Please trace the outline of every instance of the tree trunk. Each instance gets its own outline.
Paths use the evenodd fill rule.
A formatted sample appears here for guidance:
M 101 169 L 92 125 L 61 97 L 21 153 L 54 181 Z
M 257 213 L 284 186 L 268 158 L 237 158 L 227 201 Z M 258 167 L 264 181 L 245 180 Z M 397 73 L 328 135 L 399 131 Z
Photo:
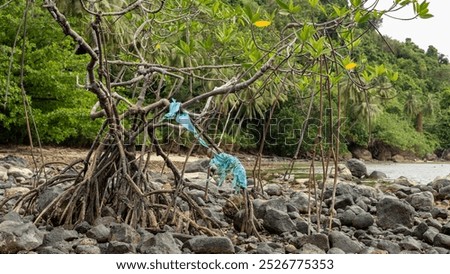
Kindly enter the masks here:
M 421 111 L 420 110 L 416 116 L 416 131 L 422 133 L 423 131 L 423 112 Z

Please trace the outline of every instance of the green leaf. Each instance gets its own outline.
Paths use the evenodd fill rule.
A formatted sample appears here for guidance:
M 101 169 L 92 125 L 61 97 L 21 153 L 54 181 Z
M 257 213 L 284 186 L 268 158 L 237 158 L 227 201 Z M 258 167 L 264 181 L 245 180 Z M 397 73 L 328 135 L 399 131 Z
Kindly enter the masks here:
M 398 1 L 401 6 L 405 6 L 411 3 L 413 1 L 411 0 L 404 0 L 402 1 Z
M 355 13 L 354 19 L 356 23 L 357 21 L 357 23 L 362 24 L 368 22 L 370 18 L 371 14 L 367 12 L 363 15 L 359 10 Z
M 359 38 L 354 40 L 353 40 L 349 42 L 348 47 L 349 49 L 353 49 L 359 46 L 361 42 L 361 39 Z
M 211 37 L 211 36 L 208 37 L 202 40 L 198 41 L 198 42 L 204 49 L 209 51 L 210 50 L 213 48 L 213 41 Z
M 317 40 L 311 39 L 310 40 L 310 45 L 312 50 L 310 50 L 311 55 L 316 58 L 322 55 L 327 53 L 327 49 L 325 48 L 326 38 L 324 37 L 322 37 Z
M 390 81 L 394 81 L 393 82 L 398 80 L 399 76 L 399 73 L 397 72 L 393 72 L 395 73 L 390 73 L 389 77 Z
M 184 54 L 189 55 L 191 54 L 191 48 L 189 44 L 182 40 L 180 40 L 178 47 Z
M 361 74 L 362 76 L 365 81 L 366 82 L 370 82 L 373 78 L 372 74 L 368 74 L 370 73 L 367 71 L 363 71 Z
M 421 11 L 426 10 L 428 10 L 429 3 L 425 1 L 423 1 L 419 6 Z
M 320 0 L 309 0 L 309 3 L 311 7 L 315 8 L 317 5 L 319 1 Z
M 288 4 L 284 3 L 284 1 L 278 0 L 276 0 L 277 3 L 282 9 L 289 10 L 289 8 Z
M 312 25 L 304 25 L 301 31 L 297 34 L 299 39 L 304 42 L 310 39 L 315 34 L 316 30 Z
M 133 13 L 129 12 L 128 13 L 124 13 L 126 14 L 124 15 L 126 19 L 131 20 L 133 17 Z
M 214 14 L 217 14 L 219 10 L 221 2 L 220 1 L 216 1 L 212 7 L 212 10 Z
M 229 42 L 231 40 L 234 29 L 234 25 L 230 24 L 225 24 L 225 22 L 222 26 L 222 28 L 216 32 L 216 36 L 219 41 L 219 42 L 224 43 L 224 44 Z
M 252 9 L 249 5 L 245 5 L 243 9 L 242 9 L 244 13 L 250 21 L 251 23 L 253 20 L 253 15 L 254 17 Z
M 385 68 L 384 64 L 380 64 L 382 65 L 376 66 L 375 71 L 376 76 L 379 76 L 383 74 L 387 71 L 386 66 Z
M 344 7 L 340 7 L 336 5 L 331 6 L 333 7 L 335 13 L 338 17 L 342 17 L 345 16 L 348 11 L 347 7 L 343 6 Z
M 296 5 L 293 4 L 295 3 L 291 0 L 290 0 L 289 5 L 289 12 L 292 13 L 297 13 L 301 10 L 300 6 Z
M 350 1 L 353 7 L 359 7 L 361 4 L 361 0 L 352 0 Z
M 428 19 L 434 17 L 434 15 L 427 13 L 425 14 L 419 14 L 419 17 L 422 19 Z

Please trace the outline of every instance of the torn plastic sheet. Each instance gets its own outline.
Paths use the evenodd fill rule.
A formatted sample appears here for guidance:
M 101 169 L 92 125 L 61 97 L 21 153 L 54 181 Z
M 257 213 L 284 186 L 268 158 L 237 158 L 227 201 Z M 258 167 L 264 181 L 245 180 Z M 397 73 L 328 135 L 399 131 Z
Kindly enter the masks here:
M 197 138 L 200 144 L 205 147 L 208 147 L 208 144 L 202 139 L 200 135 L 197 131 L 190 118 L 188 113 L 184 112 L 185 111 L 180 111 L 181 105 L 181 103 L 176 101 L 177 100 L 173 99 L 169 106 L 169 112 L 164 115 L 164 117 L 168 119 L 173 119 L 174 117 L 176 121 L 186 129 L 194 134 L 195 138 Z
M 233 174 L 232 186 L 237 193 L 241 189 L 247 189 L 247 180 L 246 173 L 245 169 L 239 160 L 239 159 L 233 156 L 226 153 L 220 153 L 214 155 L 209 164 L 211 168 L 212 167 L 216 168 L 217 172 L 219 176 L 218 186 L 220 187 L 226 179 L 228 175 Z M 189 131 L 193 133 L 198 140 L 201 145 L 208 148 L 208 144 L 201 138 L 191 120 L 189 114 L 181 110 L 181 103 L 176 101 L 177 100 L 173 99 L 169 106 L 169 112 L 163 116 L 167 119 L 174 119 L 185 128 Z
M 226 153 L 219 153 L 214 156 L 210 162 L 210 166 L 216 168 L 219 176 L 218 186 L 220 187 L 226 179 L 229 174 L 233 174 L 232 186 L 237 193 L 241 189 L 247 189 L 247 180 L 246 173 L 245 169 L 239 160 L 239 159 L 233 156 Z

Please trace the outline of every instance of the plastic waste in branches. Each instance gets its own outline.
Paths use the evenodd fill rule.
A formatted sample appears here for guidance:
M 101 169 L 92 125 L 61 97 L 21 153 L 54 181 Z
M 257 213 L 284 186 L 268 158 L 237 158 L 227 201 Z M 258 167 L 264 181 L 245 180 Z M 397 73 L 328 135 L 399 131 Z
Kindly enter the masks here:
M 219 176 L 218 186 L 221 186 L 226 179 L 229 174 L 233 174 L 232 186 L 237 193 L 241 188 L 244 189 L 247 187 L 247 180 L 246 173 L 245 169 L 239 160 L 239 159 L 229 154 L 221 152 L 222 153 L 215 154 L 209 163 L 210 167 L 215 168 Z M 193 134 L 198 140 L 201 145 L 207 148 L 209 147 L 207 143 L 203 140 L 197 131 L 190 118 L 188 113 L 182 110 L 181 109 L 181 103 L 176 101 L 177 100 L 173 99 L 169 106 L 169 112 L 165 114 L 164 118 L 169 119 L 175 118 L 177 122 Z
M 247 180 L 246 173 L 245 169 L 241 163 L 238 158 L 226 153 L 219 153 L 214 156 L 210 162 L 210 167 L 216 168 L 219 176 L 218 186 L 220 187 L 225 180 L 228 174 L 233 174 L 232 186 L 237 193 L 241 188 L 244 189 L 247 187 Z
M 189 114 L 184 111 L 180 111 L 181 105 L 181 103 L 175 101 L 177 100 L 173 99 L 169 106 L 169 111 L 164 117 L 168 119 L 173 119 L 175 116 L 175 120 L 185 128 L 189 131 L 193 133 L 196 138 L 198 139 L 199 143 L 205 147 L 208 147 L 207 143 L 201 138 L 197 131 L 195 127 L 192 123 L 190 119 Z

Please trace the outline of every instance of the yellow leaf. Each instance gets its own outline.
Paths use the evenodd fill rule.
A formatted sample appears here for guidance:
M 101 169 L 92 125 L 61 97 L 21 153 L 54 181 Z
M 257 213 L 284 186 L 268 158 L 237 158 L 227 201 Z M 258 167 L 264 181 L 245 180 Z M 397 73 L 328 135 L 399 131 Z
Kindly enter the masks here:
M 353 70 L 357 65 L 356 63 L 352 62 L 350 64 L 349 62 L 346 66 L 345 64 L 345 69 L 348 70 Z
M 270 21 L 261 20 L 259 21 L 254 22 L 254 24 L 256 27 L 263 28 L 268 26 L 272 24 L 271 23 Z
M 161 45 L 159 43 L 155 45 L 155 49 L 160 49 L 161 47 Z

